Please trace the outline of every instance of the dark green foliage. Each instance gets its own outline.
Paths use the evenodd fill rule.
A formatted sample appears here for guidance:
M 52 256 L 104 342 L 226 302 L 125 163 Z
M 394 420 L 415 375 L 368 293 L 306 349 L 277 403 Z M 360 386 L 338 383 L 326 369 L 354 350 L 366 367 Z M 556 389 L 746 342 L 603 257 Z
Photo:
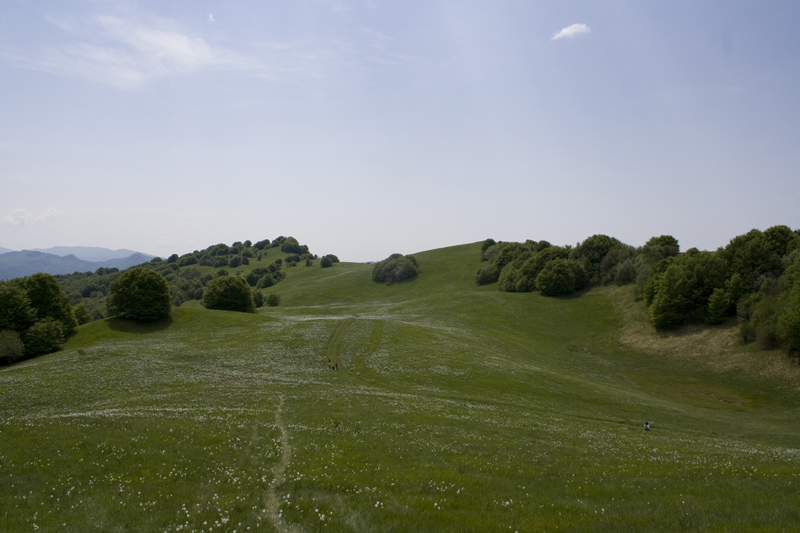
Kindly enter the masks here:
M 255 268 L 249 273 L 244 277 L 250 287 L 254 287 L 258 285 L 261 278 L 268 274 L 269 274 L 269 270 L 265 268 Z
M 193 254 L 188 254 L 178 259 L 177 263 L 179 267 L 183 267 L 199 263 L 199 259 Z
M 496 271 L 492 266 L 485 267 L 479 268 L 476 274 L 476 283 L 479 285 L 484 285 L 493 283 L 499 280 Z
M 517 284 L 519 280 L 519 270 L 513 266 L 513 262 L 505 266 L 501 272 L 498 281 L 498 287 L 501 292 L 517 292 Z
M 419 270 L 417 262 L 413 255 L 393 254 L 386 259 L 377 263 L 373 266 L 372 277 L 375 282 L 384 282 L 388 285 L 411 279 L 419 274 Z
M 82 325 L 92 321 L 92 317 L 87 308 L 83 303 L 81 303 L 74 307 L 74 315 L 78 325 Z
M 267 301 L 267 305 L 270 307 L 275 307 L 279 306 L 280 302 L 281 299 L 279 295 L 273 293 L 268 296 Z
M 600 275 L 600 268 L 603 260 L 612 248 L 622 244 L 618 239 L 601 234 L 596 234 L 586 239 L 575 248 L 570 254 L 570 258 L 577 260 L 585 259 L 584 267 L 589 275 L 592 283 L 597 283 L 601 282 Z
M 280 246 L 282 251 L 286 253 L 301 254 L 308 253 L 308 247 L 304 245 L 300 245 L 298 241 L 293 237 L 288 237 L 282 242 Z
M 328 256 L 323 256 L 320 261 L 320 265 L 322 268 L 326 268 L 330 267 L 334 264 Z
M 25 348 L 20 336 L 16 331 L 6 330 L 0 330 L 0 361 L 1 361 L 8 365 L 21 358 L 22 358 L 25 353 Z
M 590 285 L 590 281 L 588 273 L 585 268 L 582 262 L 577 261 L 573 260 L 569 260 L 570 266 L 572 269 L 575 281 L 575 291 L 579 291 L 585 289 Z
M 217 277 L 206 286 L 203 297 L 203 305 L 209 309 L 248 312 L 254 312 L 254 303 L 252 297 L 251 290 L 247 283 L 243 278 L 236 276 Z
M 0 281 L 0 330 L 10 330 L 20 332 L 30 327 L 35 321 L 36 315 L 36 311 L 31 308 L 29 299 L 22 283 L 18 279 L 10 281 Z
M 327 254 L 327 255 L 323 257 L 328 257 L 332 264 L 339 263 L 340 261 L 338 257 L 336 255 L 332 254 Z
M 668 329 L 677 327 L 687 322 L 698 322 L 706 320 L 709 307 L 709 300 L 715 289 L 725 289 L 726 271 L 724 260 L 716 252 L 700 252 L 693 248 L 670 262 L 663 274 L 651 274 L 652 282 L 648 280 L 648 286 L 653 288 L 653 297 L 650 309 L 651 322 L 659 329 Z
M 627 276 L 632 280 L 635 276 L 633 266 L 629 261 L 633 258 L 637 251 L 634 247 L 621 243 L 612 247 L 601 261 L 599 270 L 600 282 L 605 284 L 617 282 L 618 279 L 624 279 L 626 275 L 620 275 L 621 268 L 628 263 L 628 272 Z
M 730 304 L 728 294 L 726 290 L 721 288 L 716 288 L 709 298 L 708 307 L 708 322 L 711 324 L 719 324 L 723 322 L 727 315 Z
M 168 263 L 174 263 L 178 261 L 179 257 L 177 254 L 172 254 L 167 260 Z
M 795 282 L 786 295 L 786 304 L 779 317 L 779 322 L 781 329 L 781 333 L 788 349 L 796 351 L 800 351 L 800 283 Z
M 262 250 L 270 246 L 270 241 L 269 239 L 265 239 L 257 242 L 252 246 L 257 250 Z
M 110 312 L 125 318 L 145 322 L 158 320 L 167 317 L 171 311 L 170 288 L 165 278 L 157 272 L 146 268 L 133 268 L 125 272 L 111 284 L 108 304 Z
M 722 256 L 726 261 L 731 274 L 739 273 L 747 291 L 759 290 L 755 283 L 759 277 L 766 275 L 777 278 L 782 269 L 781 257 L 772 248 L 776 245 L 767 239 L 764 234 L 756 228 L 746 234 L 735 237 L 721 252 Z
M 658 285 L 660 281 L 660 277 L 675 260 L 672 258 L 665 258 L 652 265 L 649 270 L 649 275 L 643 287 L 643 296 L 647 305 L 651 305 L 655 297 Z
M 229 275 L 228 271 L 225 269 L 221 269 L 217 271 L 216 276 L 216 277 L 220 277 L 227 276 Z
M 236 268 L 240 265 L 241 259 L 239 256 L 233 256 L 229 261 L 228 266 L 232 268 Z
M 263 294 L 258 290 L 253 290 L 252 295 L 253 301 L 256 308 L 260 308 L 264 306 L 265 300 Z
M 557 259 L 566 259 L 569 255 L 566 249 L 556 246 L 547 246 L 542 248 L 533 243 L 535 247 L 539 250 L 524 261 L 520 267 L 516 279 L 516 292 L 529 292 L 537 290 L 536 280 L 538 276 L 548 263 Z M 520 256 L 525 257 L 526 253 Z
M 24 286 L 32 308 L 36 310 L 36 319 L 40 320 L 49 317 L 60 322 L 63 327 L 63 334 L 68 336 L 72 334 L 77 324 L 72 312 L 72 306 L 66 294 L 53 276 L 49 274 L 39 273 L 24 279 Z
M 571 294 L 575 291 L 575 274 L 571 262 L 566 259 L 554 259 L 546 264 L 536 278 L 535 282 L 538 289 L 543 295 L 550 296 L 563 296 Z
M 658 237 L 653 237 L 647 241 L 645 246 L 653 248 L 660 248 L 663 252 L 664 256 L 669 257 L 678 255 L 680 250 L 679 241 L 671 235 L 662 235 Z
M 484 241 L 481 246 L 481 259 L 482 261 L 486 261 L 487 259 L 486 255 L 486 251 L 490 248 L 496 245 L 496 241 L 492 240 L 494 239 L 489 238 Z
M 654 297 L 649 312 L 651 321 L 657 329 L 668 329 L 677 327 L 683 323 L 686 317 L 687 304 L 685 295 L 688 291 L 686 284 L 686 276 L 684 276 L 682 266 L 677 263 L 669 266 L 663 274 L 658 277 L 655 286 Z
M 31 356 L 39 356 L 59 350 L 63 346 L 65 335 L 63 324 L 59 321 L 51 317 L 47 317 L 38 321 L 21 335 L 25 348 L 26 355 Z
M 275 283 L 275 281 L 272 274 L 266 272 L 259 280 L 257 284 L 257 289 L 272 287 Z

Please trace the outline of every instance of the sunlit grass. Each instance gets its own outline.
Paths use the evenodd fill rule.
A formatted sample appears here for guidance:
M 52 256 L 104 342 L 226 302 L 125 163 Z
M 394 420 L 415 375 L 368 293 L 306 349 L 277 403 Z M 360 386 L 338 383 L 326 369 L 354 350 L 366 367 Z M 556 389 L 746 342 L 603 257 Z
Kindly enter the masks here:
M 686 363 L 692 359 L 664 356 L 620 342 L 628 323 L 615 292 L 603 289 L 560 301 L 533 294 L 506 294 L 473 284 L 479 247 L 471 245 L 416 255 L 424 272 L 417 280 L 388 287 L 370 282 L 370 265 L 338 264 L 331 268 L 295 266 L 278 286 L 282 306 L 247 315 L 181 306 L 167 322 L 143 326 L 115 319 L 83 325 L 64 351 L 0 370 L 0 530 L 5 531 L 308 531 L 777 530 L 800 528 L 797 501 L 800 461 L 796 373 L 777 381 L 763 375 Z M 328 359 L 339 362 L 339 372 L 329 369 Z M 649 433 L 641 428 L 646 419 L 654 426 Z

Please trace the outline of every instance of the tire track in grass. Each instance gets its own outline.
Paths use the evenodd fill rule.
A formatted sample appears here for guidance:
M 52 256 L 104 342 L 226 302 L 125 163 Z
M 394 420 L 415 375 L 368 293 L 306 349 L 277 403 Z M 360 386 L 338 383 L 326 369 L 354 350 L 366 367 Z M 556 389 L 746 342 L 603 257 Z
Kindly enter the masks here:
M 338 325 L 325 350 L 325 355 L 329 361 L 334 362 L 338 361 L 338 356 L 340 349 L 341 340 L 349 326 L 354 322 L 354 318 L 347 318 Z
M 276 530 L 282 532 L 295 531 L 299 529 L 295 527 L 290 528 L 283 519 L 279 511 L 280 507 L 280 501 L 275 490 L 285 482 L 285 474 L 288 468 L 292 451 L 288 436 L 283 424 L 281 416 L 283 411 L 284 398 L 280 395 L 280 401 L 275 413 L 275 423 L 280 433 L 281 455 L 281 459 L 275 466 L 273 472 L 273 478 L 268 488 L 266 500 L 266 508 L 268 518 Z

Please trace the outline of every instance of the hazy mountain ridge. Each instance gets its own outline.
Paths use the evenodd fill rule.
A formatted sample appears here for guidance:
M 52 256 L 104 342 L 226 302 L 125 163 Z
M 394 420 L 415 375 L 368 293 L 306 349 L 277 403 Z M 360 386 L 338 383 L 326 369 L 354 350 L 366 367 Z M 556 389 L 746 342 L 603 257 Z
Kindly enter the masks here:
M 72 255 L 79 259 L 86 261 L 99 262 L 108 261 L 114 259 L 124 259 L 136 254 L 144 256 L 149 260 L 156 256 L 127 249 L 120 249 L 114 250 L 102 247 L 74 246 L 56 246 L 45 249 L 35 248 L 31 250 L 64 257 Z
M 153 256 L 136 252 L 126 257 L 110 259 L 105 261 L 89 261 L 80 259 L 73 254 L 63 256 L 32 250 L 25 250 L 17 252 L 8 252 L 0 255 L 0 279 L 8 279 L 28 276 L 40 272 L 52 274 L 66 274 L 77 272 L 95 271 L 99 268 L 117 268 L 124 270 L 133 266 L 149 261 Z

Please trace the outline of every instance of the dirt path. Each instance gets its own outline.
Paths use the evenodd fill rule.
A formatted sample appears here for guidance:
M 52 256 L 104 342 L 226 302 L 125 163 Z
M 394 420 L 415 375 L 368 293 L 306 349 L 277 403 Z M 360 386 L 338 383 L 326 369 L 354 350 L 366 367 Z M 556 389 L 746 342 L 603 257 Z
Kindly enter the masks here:
M 273 478 L 268 488 L 266 499 L 266 507 L 268 518 L 277 531 L 286 532 L 290 531 L 290 529 L 279 513 L 280 503 L 280 499 L 276 491 L 277 488 L 284 483 L 286 470 L 288 469 L 292 451 L 288 436 L 284 427 L 281 416 L 283 411 L 284 398 L 281 396 L 275 415 L 275 423 L 280 433 L 281 453 L 280 461 L 276 464 L 273 470 Z

